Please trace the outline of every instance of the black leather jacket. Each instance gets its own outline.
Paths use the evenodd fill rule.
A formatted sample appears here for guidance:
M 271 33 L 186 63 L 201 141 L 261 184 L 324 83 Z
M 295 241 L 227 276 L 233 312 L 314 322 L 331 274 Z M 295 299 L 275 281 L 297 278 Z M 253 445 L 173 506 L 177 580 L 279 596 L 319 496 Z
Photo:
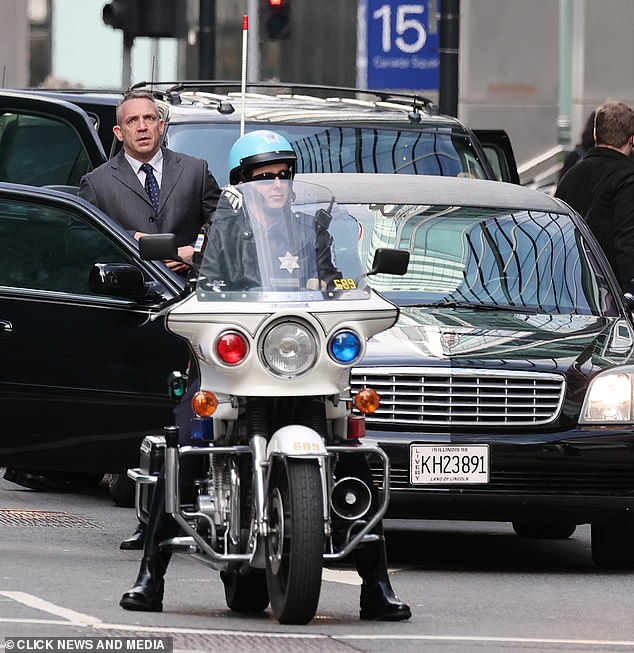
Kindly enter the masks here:
M 620 152 L 604 147 L 592 147 L 583 159 L 568 171 L 562 178 L 555 192 L 556 197 L 563 199 L 584 218 L 602 247 L 623 289 L 627 290 L 634 275 L 634 161 Z
M 207 279 L 207 285 L 216 285 L 218 289 L 234 291 L 248 290 L 261 286 L 260 268 L 268 264 L 273 271 L 281 269 L 280 259 L 289 254 L 297 257 L 301 266 L 291 271 L 284 269 L 280 271 L 280 276 L 298 281 L 301 288 L 306 288 L 308 279 L 318 279 L 330 289 L 334 279 L 340 278 L 341 274 L 334 263 L 333 240 L 327 229 L 327 225 L 321 224 L 311 215 L 291 212 L 288 208 L 271 229 L 274 233 L 268 233 L 268 242 L 274 242 L 274 249 L 271 253 L 270 262 L 258 261 L 256 246 L 257 235 L 243 210 L 231 211 L 220 205 L 209 228 L 200 275 Z M 309 265 L 316 260 L 316 269 Z M 310 248 L 315 248 L 315 253 L 308 252 Z

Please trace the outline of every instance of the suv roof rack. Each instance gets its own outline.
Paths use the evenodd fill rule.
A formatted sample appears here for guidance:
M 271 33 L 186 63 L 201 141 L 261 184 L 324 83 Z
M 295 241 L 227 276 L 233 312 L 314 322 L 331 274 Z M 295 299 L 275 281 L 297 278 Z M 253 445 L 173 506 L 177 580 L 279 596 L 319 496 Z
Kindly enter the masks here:
M 372 90 L 353 87 L 287 82 L 260 81 L 260 82 L 246 82 L 246 89 L 268 89 L 284 92 L 284 97 L 291 98 L 309 98 L 300 91 L 311 91 L 315 93 L 336 93 L 342 95 L 355 95 L 351 100 L 359 101 L 358 95 L 371 96 L 374 104 L 386 108 L 409 109 L 416 114 L 422 111 L 434 113 L 435 106 L 432 100 L 421 95 L 389 91 Z M 204 91 L 224 89 L 230 91 L 242 88 L 242 82 L 237 80 L 187 80 L 174 82 L 151 82 L 143 81 L 133 85 L 130 90 L 147 88 L 162 99 L 173 104 L 181 104 L 181 93 L 189 91 Z M 349 98 L 341 98 L 325 97 L 329 101 L 337 100 L 343 102 Z M 216 97 L 216 101 L 220 102 L 220 98 Z

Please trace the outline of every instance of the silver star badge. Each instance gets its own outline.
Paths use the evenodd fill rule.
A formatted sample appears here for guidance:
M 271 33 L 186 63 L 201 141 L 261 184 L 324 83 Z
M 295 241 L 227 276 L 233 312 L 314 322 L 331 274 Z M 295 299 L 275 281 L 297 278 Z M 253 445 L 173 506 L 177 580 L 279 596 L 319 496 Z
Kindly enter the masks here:
M 280 261 L 280 270 L 286 269 L 291 275 L 295 269 L 299 269 L 300 267 L 298 263 L 298 257 L 292 255 L 288 250 L 285 255 L 286 256 L 278 257 Z

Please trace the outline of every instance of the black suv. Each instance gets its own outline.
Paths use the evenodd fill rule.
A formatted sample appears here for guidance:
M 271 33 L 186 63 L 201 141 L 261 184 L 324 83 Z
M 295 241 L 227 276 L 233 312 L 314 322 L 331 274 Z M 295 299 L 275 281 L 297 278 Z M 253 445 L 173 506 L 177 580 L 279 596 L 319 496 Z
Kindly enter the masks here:
M 242 96 L 239 82 L 184 82 L 176 84 L 138 85 L 134 87 L 150 91 L 156 96 L 166 121 L 164 144 L 172 149 L 206 159 L 213 174 L 221 185 L 228 182 L 227 169 L 228 151 L 243 127 L 246 131 L 261 128 L 272 129 L 281 133 L 291 142 L 298 155 L 298 172 L 382 172 L 467 177 L 519 182 L 515 159 L 506 133 L 500 130 L 473 131 L 454 117 L 435 115 L 431 101 L 418 96 L 335 87 L 271 84 L 249 85 L 249 92 Z M 0 180 L 38 185 L 77 185 L 82 174 L 115 153 L 119 143 L 113 138 L 112 127 L 115 123 L 115 107 L 122 93 L 113 91 L 70 91 L 66 89 L 0 93 Z M 95 127 L 91 135 L 77 129 L 76 107 L 81 108 L 85 119 Z M 74 146 L 62 143 L 62 135 L 70 126 L 78 131 Z M 95 150 L 100 144 L 103 149 L 98 155 Z

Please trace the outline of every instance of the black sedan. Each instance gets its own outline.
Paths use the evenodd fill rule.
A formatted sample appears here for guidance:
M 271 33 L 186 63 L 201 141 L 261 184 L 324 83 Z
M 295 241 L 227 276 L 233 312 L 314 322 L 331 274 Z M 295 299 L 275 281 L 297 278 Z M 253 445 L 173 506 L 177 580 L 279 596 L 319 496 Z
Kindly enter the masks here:
M 154 319 L 162 303 L 179 295 L 186 283 L 162 264 L 139 260 L 137 242 L 112 220 L 85 201 L 66 193 L 40 188 L 0 183 L 0 361 L 0 466 L 93 474 L 99 479 L 106 472 L 123 472 L 138 461 L 139 443 L 149 430 L 171 423 L 173 404 L 169 398 L 167 379 L 172 371 L 185 372 L 188 360 L 187 343 L 167 333 L 161 320 Z M 99 261 L 135 267 L 144 278 L 147 290 L 141 297 L 95 294 L 89 281 L 91 272 L 98 273 Z
M 592 524 L 592 556 L 601 567 L 634 567 L 634 328 L 631 299 L 624 297 L 599 247 L 583 221 L 564 203 L 539 192 L 495 182 L 425 177 L 360 176 L 314 175 L 313 179 L 332 189 L 341 209 L 349 211 L 363 225 L 359 245 L 366 261 L 379 246 L 409 249 L 412 258 L 406 277 L 379 276 L 372 284 L 401 308 L 398 325 L 371 340 L 362 366 L 353 370 L 352 388 L 373 387 L 381 394 L 381 408 L 368 419 L 368 438 L 380 443 L 392 460 L 390 517 L 403 518 L 511 521 L 519 536 L 563 539 L 571 535 L 578 524 Z
M 315 174 L 301 176 L 332 189 L 337 202 L 333 210 L 347 211 L 358 220 L 359 229 L 347 246 L 357 248 L 369 263 L 377 247 L 408 248 L 412 257 L 405 277 L 373 276 L 373 285 L 401 308 L 398 324 L 369 342 L 363 364 L 352 371 L 352 389 L 371 386 L 381 394 L 381 408 L 367 420 L 368 437 L 388 451 L 392 466 L 390 517 L 511 521 L 521 537 L 568 538 L 578 524 L 592 524 L 592 555 L 599 567 L 634 567 L 634 423 L 632 302 L 620 290 L 604 256 L 584 222 L 564 203 L 536 191 L 492 181 L 426 176 L 355 174 Z M 172 420 L 166 382 L 171 370 L 186 370 L 186 344 L 165 331 L 158 313 L 163 303 L 182 294 L 184 282 L 160 263 L 141 261 L 135 242 L 110 219 L 74 196 L 50 190 L 0 184 L 0 233 L 3 245 L 0 271 L 0 405 L 3 426 L 0 436 L 0 467 L 90 472 L 121 471 L 137 464 L 140 438 Z M 112 268 L 104 264 L 119 264 L 122 275 L 137 272 L 145 281 L 142 293 L 138 283 L 109 289 L 99 273 Z

